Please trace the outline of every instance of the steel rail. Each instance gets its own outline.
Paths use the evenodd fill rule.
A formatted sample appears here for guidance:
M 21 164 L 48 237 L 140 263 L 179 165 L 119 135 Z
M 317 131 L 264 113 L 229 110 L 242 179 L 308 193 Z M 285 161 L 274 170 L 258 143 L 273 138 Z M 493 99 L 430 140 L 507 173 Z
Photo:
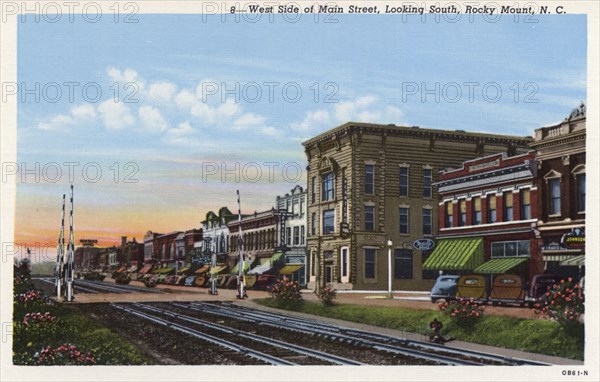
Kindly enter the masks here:
M 77 284 L 82 284 L 86 286 L 99 289 L 108 291 L 112 291 L 114 293 L 130 293 L 130 291 L 128 291 L 115 287 L 108 285 L 103 285 L 96 282 L 91 281 L 87 280 L 77 280 Z
M 365 337 L 375 341 L 380 341 L 431 349 L 436 351 L 473 357 L 515 365 L 550 366 L 551 364 L 542 362 L 512 357 L 508 357 L 500 355 L 472 350 L 453 348 L 438 344 L 415 340 L 402 339 L 390 336 L 339 326 L 333 326 L 325 323 L 321 325 L 316 321 L 309 319 L 294 317 L 293 319 L 299 322 L 313 323 L 321 327 L 333 327 L 340 332 L 351 335 Z M 227 306 L 233 309 L 250 312 L 254 315 L 261 314 L 276 319 L 282 320 L 291 316 L 278 313 L 267 312 L 257 309 L 226 303 Z
M 93 294 L 96 293 L 100 293 L 96 290 L 94 290 L 76 285 L 74 285 L 75 288 L 85 292 Z M 38 280 L 55 285 L 55 281 L 53 279 L 41 278 L 34 278 L 34 280 Z
M 270 345 L 287 350 L 292 350 L 297 353 L 309 356 L 339 365 L 364 365 L 363 363 L 346 358 L 326 353 L 316 350 L 289 343 L 272 338 L 245 332 L 241 330 L 203 320 L 171 311 L 159 308 L 146 304 L 138 304 L 132 304 L 137 307 L 176 318 L 212 329 L 235 335 L 252 340 Z
M 138 310 L 111 303 L 110 305 L 117 309 L 139 317 L 156 323 L 166 327 L 171 328 L 214 344 L 247 356 L 254 358 L 272 365 L 296 365 L 295 363 L 255 350 L 234 343 L 199 331 L 188 327 L 165 320 Z
M 83 280 L 78 280 L 79 283 L 83 283 L 91 287 L 105 288 L 111 290 L 117 290 L 123 293 L 139 292 L 144 293 L 162 293 L 162 291 L 142 288 L 140 287 L 116 284 L 111 284 L 105 283 L 101 281 Z
M 279 329 L 284 329 L 289 330 L 292 328 L 309 335 L 313 335 L 318 334 L 326 338 L 359 345 L 386 352 L 404 355 L 418 359 L 431 361 L 448 365 L 461 366 L 483 365 L 483 363 L 436 354 L 409 348 L 379 343 L 371 340 L 363 339 L 337 332 L 333 332 L 323 329 L 310 328 L 289 322 L 285 325 L 272 320 L 256 318 L 248 318 L 248 314 L 241 315 L 239 312 L 234 312 L 234 309 L 222 309 L 221 311 L 215 310 L 211 311 L 217 314 L 233 318 L 244 317 L 257 323 L 273 326 Z M 207 312 L 209 310 L 199 307 L 189 306 L 188 309 Z M 227 312 L 224 310 L 232 310 Z

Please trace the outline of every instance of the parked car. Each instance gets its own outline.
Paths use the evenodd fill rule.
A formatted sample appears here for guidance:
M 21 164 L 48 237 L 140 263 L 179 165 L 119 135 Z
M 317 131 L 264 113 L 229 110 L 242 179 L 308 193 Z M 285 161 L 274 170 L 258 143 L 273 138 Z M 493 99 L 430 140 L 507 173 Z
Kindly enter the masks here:
M 260 274 L 262 275 L 258 275 L 256 282 L 254 285 L 254 289 L 257 290 L 261 290 L 270 291 L 272 287 L 277 281 L 277 277 L 276 275 L 266 274 Z
M 493 305 L 508 303 L 523 305 L 525 304 L 525 296 L 526 292 L 523 287 L 523 282 L 520 276 L 512 274 L 500 274 L 494 278 L 492 289 L 490 295 L 490 300 Z
M 456 293 L 458 280 L 460 276 L 450 275 L 440 275 L 437 279 L 430 293 L 432 304 L 441 299 L 449 300 L 454 298 Z
M 481 275 L 465 275 L 460 277 L 457 284 L 457 290 L 456 297 L 461 298 L 472 299 L 485 302 L 487 301 L 487 295 L 485 277 Z
M 545 300 L 545 293 L 555 284 L 560 284 L 560 276 L 553 274 L 540 274 L 534 276 L 528 290 L 527 296 L 525 300 L 531 308 L 535 303 Z

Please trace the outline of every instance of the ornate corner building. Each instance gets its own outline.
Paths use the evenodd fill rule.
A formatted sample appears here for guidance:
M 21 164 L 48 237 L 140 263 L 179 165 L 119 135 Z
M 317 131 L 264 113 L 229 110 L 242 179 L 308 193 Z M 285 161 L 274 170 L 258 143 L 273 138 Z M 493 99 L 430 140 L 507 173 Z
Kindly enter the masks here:
M 307 240 L 308 262 L 308 288 L 315 288 L 329 284 L 338 289 L 386 290 L 388 285 L 388 272 L 392 272 L 392 289 L 397 290 L 425 290 L 431 287 L 437 273 L 423 268 L 423 264 L 431 253 L 431 248 L 414 246 L 415 241 L 435 237 L 438 233 L 438 209 L 439 195 L 435 186 L 439 171 L 449 167 L 458 167 L 466 160 L 502 152 L 510 156 L 526 153 L 532 140 L 528 137 L 486 134 L 399 126 L 349 122 L 325 132 L 303 143 L 308 163 Z M 392 269 L 387 268 L 388 250 L 392 252 Z
M 535 141 L 529 145 L 537 152 L 538 175 L 537 185 L 541 197 L 537 200 L 537 207 L 540 213 L 538 224 L 540 246 L 546 272 L 567 276 L 582 277 L 585 271 L 585 225 L 586 203 L 586 106 L 582 103 L 578 108 L 574 109 L 571 114 L 560 123 L 556 125 L 535 129 Z

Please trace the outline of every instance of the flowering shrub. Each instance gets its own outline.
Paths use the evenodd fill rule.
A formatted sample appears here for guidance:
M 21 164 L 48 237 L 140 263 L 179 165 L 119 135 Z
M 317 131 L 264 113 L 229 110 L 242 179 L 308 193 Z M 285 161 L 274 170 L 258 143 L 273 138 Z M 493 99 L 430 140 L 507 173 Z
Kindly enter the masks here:
M 457 301 L 453 299 L 450 303 L 446 302 L 442 302 L 437 306 L 443 314 L 449 317 L 455 324 L 462 325 L 471 325 L 478 321 L 483 315 L 485 310 L 484 306 L 478 304 L 472 299 L 461 299 Z
M 47 311 L 45 314 L 39 313 L 28 313 L 23 317 L 22 324 L 26 327 L 30 326 L 30 325 L 50 323 L 54 322 L 57 319 Z
M 302 298 L 298 282 L 297 281 L 291 282 L 286 276 L 282 279 L 277 281 L 273 286 L 272 291 L 272 295 L 274 299 L 285 301 L 297 301 L 302 300 Z
M 26 304 L 33 303 L 38 301 L 42 301 L 44 302 L 48 299 L 44 297 L 44 295 L 39 291 L 34 290 L 30 290 L 24 293 L 14 295 L 14 300 L 19 303 Z
M 321 289 L 318 293 L 318 297 L 321 302 L 325 305 L 333 305 L 333 301 L 336 297 L 337 291 L 331 287 L 327 286 L 327 287 Z
M 581 317 L 585 310 L 584 305 L 584 295 L 583 291 L 578 283 L 574 283 L 572 278 L 568 277 L 567 281 L 561 279 L 560 284 L 555 284 L 545 295 L 545 301 L 540 304 L 536 304 L 534 313 L 549 317 L 559 322 L 562 326 L 567 327 L 579 326 Z
M 38 365 L 86 365 L 95 364 L 95 360 L 91 352 L 84 353 L 78 349 L 75 345 L 67 344 L 66 343 L 54 348 L 48 345 L 34 355 L 34 359 Z

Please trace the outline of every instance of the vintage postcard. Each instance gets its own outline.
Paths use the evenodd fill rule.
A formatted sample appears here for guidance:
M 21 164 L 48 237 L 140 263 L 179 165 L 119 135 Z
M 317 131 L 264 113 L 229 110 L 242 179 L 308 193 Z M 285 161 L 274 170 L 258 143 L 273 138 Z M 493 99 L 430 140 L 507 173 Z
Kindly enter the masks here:
M 2 238 L 2 380 L 262 380 L 266 381 L 513 380 L 598 380 L 598 142 L 598 74 L 599 6 L 592 1 L 488 2 L 438 1 L 118 1 L 0 1 L 0 34 Z

